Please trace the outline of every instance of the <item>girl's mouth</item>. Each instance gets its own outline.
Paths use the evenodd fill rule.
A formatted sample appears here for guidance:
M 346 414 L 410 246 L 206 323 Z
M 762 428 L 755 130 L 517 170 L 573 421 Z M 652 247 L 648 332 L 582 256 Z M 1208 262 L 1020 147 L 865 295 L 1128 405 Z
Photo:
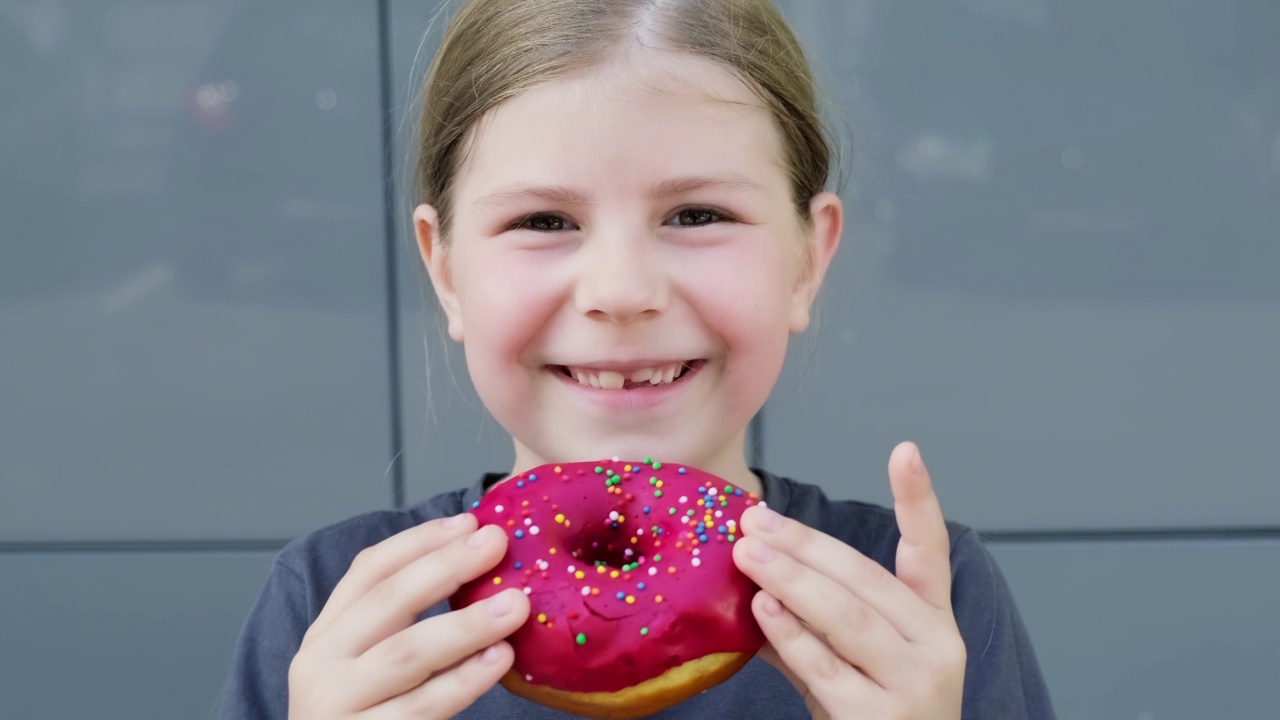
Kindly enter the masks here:
M 623 370 L 608 370 L 579 366 L 551 366 L 551 369 L 566 377 L 574 379 L 581 385 L 608 390 L 633 390 L 660 387 L 674 383 L 697 371 L 706 361 L 699 359 L 694 360 L 669 362 L 652 366 Z

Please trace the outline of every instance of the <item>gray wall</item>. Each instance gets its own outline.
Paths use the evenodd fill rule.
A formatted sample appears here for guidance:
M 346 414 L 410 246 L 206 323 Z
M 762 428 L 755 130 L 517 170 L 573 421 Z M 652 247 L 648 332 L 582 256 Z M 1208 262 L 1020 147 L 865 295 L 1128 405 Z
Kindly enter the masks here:
M 764 463 L 841 496 L 887 501 L 884 460 L 897 439 L 921 442 L 950 516 L 982 529 L 1014 588 L 1063 718 L 1271 718 L 1280 700 L 1280 483 L 1270 462 L 1280 428 L 1280 5 L 1268 0 L 1141 2 L 1137 0 L 790 0 L 782 5 L 813 53 L 850 159 L 850 226 L 826 291 L 818 330 L 801 340 L 762 418 Z M 510 451 L 470 390 L 459 355 L 441 341 L 406 232 L 399 159 L 413 128 L 403 119 L 432 43 L 419 50 L 435 2 L 0 0 L 0 718 L 170 718 L 207 716 L 237 631 L 276 550 L 289 538 L 359 511 L 413 502 L 507 463 Z

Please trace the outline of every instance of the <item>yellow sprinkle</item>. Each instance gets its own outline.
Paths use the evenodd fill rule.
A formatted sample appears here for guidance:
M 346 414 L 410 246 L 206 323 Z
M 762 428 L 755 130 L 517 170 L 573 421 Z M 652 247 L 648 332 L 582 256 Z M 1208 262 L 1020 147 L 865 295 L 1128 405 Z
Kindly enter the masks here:
M 624 466 L 624 471 L 629 473 L 632 469 L 632 465 L 628 464 Z
M 554 517 L 555 522 L 559 524 L 564 522 L 566 517 L 562 514 L 558 514 Z
M 657 488 L 659 488 L 663 487 L 663 481 L 659 480 L 656 485 Z
M 626 596 L 625 600 L 627 604 L 634 604 L 635 602 L 635 597 L 630 595 Z
M 585 575 L 583 571 L 579 570 L 575 572 L 575 578 L 580 580 L 584 579 Z
M 555 555 L 557 551 L 556 548 L 553 547 L 549 549 L 549 553 L 553 555 Z
M 615 578 L 619 577 L 619 571 L 615 570 L 610 573 L 610 578 Z
M 544 613 L 540 613 L 537 617 L 538 622 L 541 623 L 545 623 L 547 620 L 547 615 Z
M 496 585 L 500 585 L 502 582 L 502 578 L 499 576 L 495 576 L 493 579 L 493 584 Z
M 596 566 L 598 574 L 603 574 L 607 571 L 604 565 L 598 565 L 600 566 Z

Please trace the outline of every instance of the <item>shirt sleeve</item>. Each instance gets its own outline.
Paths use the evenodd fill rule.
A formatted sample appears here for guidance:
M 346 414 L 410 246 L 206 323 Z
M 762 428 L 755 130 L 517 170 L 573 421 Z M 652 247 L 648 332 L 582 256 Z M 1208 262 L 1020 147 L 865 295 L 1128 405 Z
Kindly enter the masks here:
M 1055 716 L 1047 688 L 1029 638 L 1002 573 L 976 533 L 969 528 L 956 538 L 952 553 L 953 586 L 952 595 L 953 610 L 967 649 L 962 718 L 966 720 L 1054 720 Z
M 224 720 L 247 720 L 284 719 L 288 717 L 288 673 L 290 665 L 300 646 L 302 638 L 310 624 L 307 585 L 298 573 L 277 556 L 263 589 L 251 610 L 235 647 L 230 671 L 216 706 L 214 717 Z

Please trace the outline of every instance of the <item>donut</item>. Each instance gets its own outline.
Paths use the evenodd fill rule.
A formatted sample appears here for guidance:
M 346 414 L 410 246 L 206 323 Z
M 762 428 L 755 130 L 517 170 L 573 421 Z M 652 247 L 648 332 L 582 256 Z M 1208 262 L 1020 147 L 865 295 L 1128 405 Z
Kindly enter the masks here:
M 508 691 L 546 706 L 588 717 L 623 719 L 643 717 L 686 699 L 732 677 L 763 645 L 764 637 L 749 607 L 757 587 L 733 563 L 731 551 L 743 509 L 759 503 L 760 498 L 701 470 L 654 461 L 628 462 L 613 460 L 545 465 L 503 481 L 470 508 L 482 525 L 495 524 L 509 533 L 508 551 L 495 569 L 464 585 L 450 599 L 451 608 L 463 608 L 513 586 L 530 597 L 530 619 L 508 639 L 514 650 L 514 664 L 500 682 Z

